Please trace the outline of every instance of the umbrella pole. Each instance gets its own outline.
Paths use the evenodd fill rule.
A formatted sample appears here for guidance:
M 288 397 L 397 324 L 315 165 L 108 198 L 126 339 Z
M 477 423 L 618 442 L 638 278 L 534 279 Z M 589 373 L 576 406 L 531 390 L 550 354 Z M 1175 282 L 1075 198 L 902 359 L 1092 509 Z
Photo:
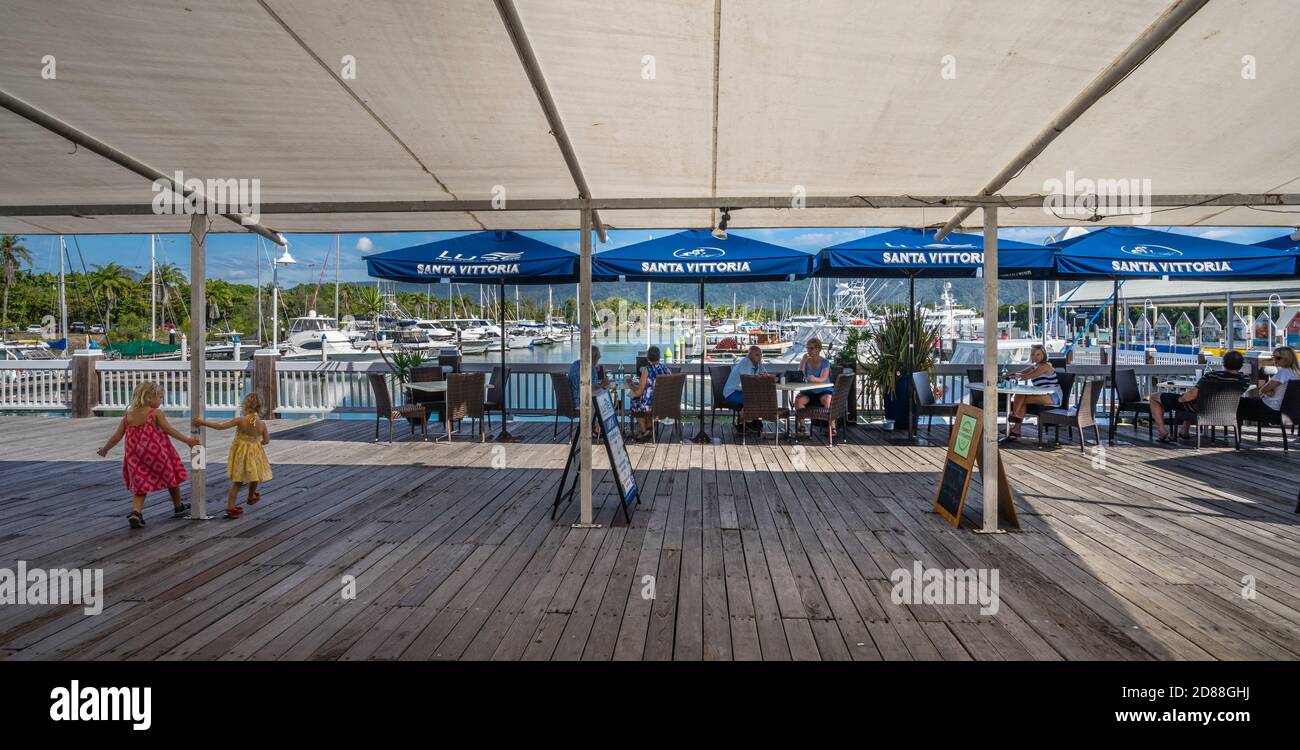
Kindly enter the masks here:
M 916 436 L 916 426 L 913 411 L 914 395 L 911 390 L 915 387 L 912 376 L 915 366 L 915 354 L 914 350 L 915 338 L 915 274 L 909 274 L 909 324 L 908 331 L 909 335 L 908 346 L 907 414 L 908 424 L 908 434 L 909 440 L 914 440 Z
M 706 383 L 706 367 L 705 362 L 707 351 L 707 344 L 704 329 L 705 302 L 704 293 L 704 281 L 702 276 L 698 284 L 698 294 L 699 314 L 697 320 L 699 324 L 699 338 L 701 354 L 700 369 L 700 380 L 698 396 L 698 431 L 692 439 L 694 443 L 706 444 L 712 442 L 712 437 L 704 430 L 704 398 Z
M 1111 391 L 1111 407 L 1109 411 L 1109 417 L 1108 444 L 1114 447 L 1115 441 L 1117 410 L 1117 381 L 1118 339 L 1118 303 L 1119 279 L 1113 279 L 1112 309 L 1110 373 Z M 1080 441 L 1084 441 L 1082 429 L 1080 429 Z M 1064 405 L 1068 408 L 1068 404 Z
M 505 306 L 505 281 L 503 277 L 499 281 L 499 291 L 498 300 L 501 335 L 500 353 L 502 374 L 500 386 L 502 428 L 496 439 L 497 442 L 519 442 L 519 439 L 508 432 L 508 412 L 507 403 L 508 399 L 507 388 L 508 382 L 506 366 L 507 362 L 507 336 Z

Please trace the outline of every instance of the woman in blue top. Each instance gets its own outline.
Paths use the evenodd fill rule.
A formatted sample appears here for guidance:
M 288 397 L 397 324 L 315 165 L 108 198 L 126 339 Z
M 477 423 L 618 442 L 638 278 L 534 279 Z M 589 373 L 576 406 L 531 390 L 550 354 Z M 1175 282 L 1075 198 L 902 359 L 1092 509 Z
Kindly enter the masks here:
M 648 364 L 640 369 L 637 381 L 631 392 L 631 410 L 636 417 L 640 429 L 634 437 L 639 440 L 649 439 L 652 434 L 652 424 L 649 414 L 653 400 L 656 379 L 658 375 L 671 374 L 671 369 L 659 364 L 661 353 L 658 346 L 650 346 L 646 354 Z
M 805 383 L 830 383 L 830 363 L 821 355 L 823 346 L 819 338 L 813 337 L 805 343 L 806 353 L 799 365 Z M 825 408 L 830 407 L 834 387 L 804 390 L 795 397 L 795 410 L 803 409 L 815 399 Z M 800 419 L 796 429 L 802 431 L 804 427 Z

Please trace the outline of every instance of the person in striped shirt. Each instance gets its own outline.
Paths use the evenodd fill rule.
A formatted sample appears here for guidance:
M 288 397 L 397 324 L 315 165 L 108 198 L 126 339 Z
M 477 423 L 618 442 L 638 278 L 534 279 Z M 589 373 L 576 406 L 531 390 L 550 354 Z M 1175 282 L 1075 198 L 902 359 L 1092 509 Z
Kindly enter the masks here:
M 1052 389 L 1051 394 L 1013 395 L 1010 402 L 1009 413 L 1008 439 L 1016 439 L 1020 437 L 1020 427 L 1029 404 L 1039 404 L 1050 407 L 1061 406 L 1062 394 L 1058 378 L 1043 346 L 1033 345 L 1030 355 L 1030 367 L 1012 375 L 1016 379 L 1031 382 L 1034 387 Z

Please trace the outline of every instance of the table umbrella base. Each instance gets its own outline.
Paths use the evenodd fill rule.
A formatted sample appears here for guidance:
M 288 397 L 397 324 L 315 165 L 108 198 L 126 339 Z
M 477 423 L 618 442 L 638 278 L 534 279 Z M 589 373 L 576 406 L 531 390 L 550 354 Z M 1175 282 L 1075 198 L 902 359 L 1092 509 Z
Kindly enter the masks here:
M 713 440 L 712 437 L 703 431 L 698 432 L 691 438 L 690 442 L 698 444 L 712 444 Z
M 502 429 L 501 433 L 495 438 L 495 442 L 504 443 L 517 443 L 522 441 L 522 438 L 515 436 L 510 433 L 506 429 Z

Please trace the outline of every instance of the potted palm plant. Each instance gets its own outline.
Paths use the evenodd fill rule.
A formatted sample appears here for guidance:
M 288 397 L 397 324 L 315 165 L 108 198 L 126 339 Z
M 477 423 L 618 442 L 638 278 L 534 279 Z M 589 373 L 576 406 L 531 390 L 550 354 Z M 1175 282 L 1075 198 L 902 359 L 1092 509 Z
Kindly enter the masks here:
M 909 401 L 912 393 L 910 372 L 932 370 L 934 366 L 933 344 L 938 334 L 938 326 L 916 319 L 914 327 L 906 314 L 887 315 L 882 324 L 868 334 L 864 343 L 866 351 L 865 363 L 859 371 L 866 375 L 869 387 L 880 395 L 887 421 L 897 425 L 906 425 L 909 412 Z

